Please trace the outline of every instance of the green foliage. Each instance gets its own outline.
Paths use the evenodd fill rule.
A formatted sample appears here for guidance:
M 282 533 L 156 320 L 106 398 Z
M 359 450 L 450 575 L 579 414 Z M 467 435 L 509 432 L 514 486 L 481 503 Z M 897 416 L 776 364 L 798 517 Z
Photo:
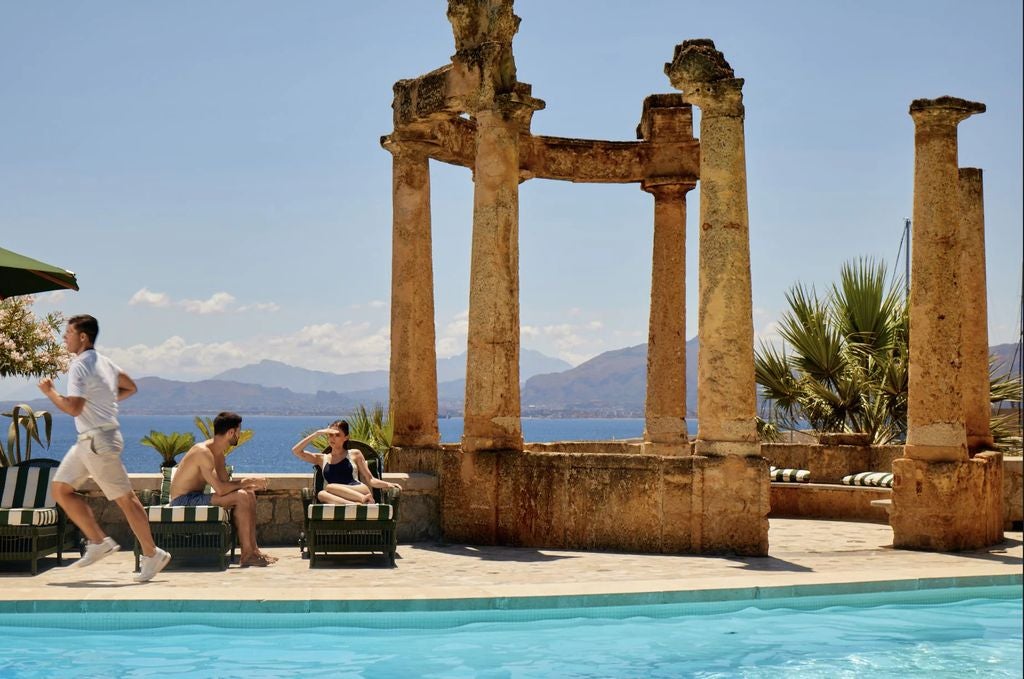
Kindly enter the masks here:
M 175 432 L 168 434 L 159 431 L 151 430 L 149 434 L 140 440 L 141 444 L 152 448 L 163 457 L 162 467 L 169 467 L 177 465 L 176 456 L 189 450 L 195 443 L 195 436 L 190 433 Z
M 36 317 L 31 307 L 34 301 L 32 296 L 20 296 L 0 300 L 0 377 L 16 376 L 27 377 L 55 377 L 67 370 L 71 358 L 61 340 L 60 331 L 63 319 L 60 313 L 51 313 L 42 318 Z
M 907 421 L 909 334 L 909 312 L 899 279 L 886 286 L 886 265 L 864 258 L 842 265 L 840 279 L 824 297 L 798 283 L 786 295 L 789 307 L 780 321 L 780 333 L 785 341 L 783 350 L 763 343 L 755 353 L 755 375 L 769 411 L 766 419 L 791 430 L 804 421 L 817 432 L 869 432 L 875 445 L 905 440 Z M 1020 399 L 1020 382 L 1007 374 L 992 376 L 992 402 Z M 993 425 L 993 433 L 1002 432 Z
M 886 266 L 868 259 L 861 259 L 842 265 L 839 284 L 834 284 L 822 299 L 813 288 L 797 284 L 785 295 L 790 307 L 780 320 L 780 332 L 787 345 L 781 350 L 763 343 L 755 353 L 755 376 L 769 407 L 768 419 L 786 428 L 794 428 L 803 420 L 819 432 L 857 431 L 870 433 L 877 444 L 900 439 L 905 435 L 908 375 L 907 368 L 909 325 L 906 303 L 898 285 L 885 286 Z
M 197 416 L 193 419 L 195 424 L 205 439 L 212 439 L 214 435 L 214 429 L 213 418 Z M 224 455 L 227 456 L 239 447 L 253 438 L 253 431 L 248 429 L 243 429 L 239 431 L 238 440 L 238 444 L 229 446 Z
M 51 441 L 52 425 L 52 415 L 47 411 L 36 412 L 29 406 L 25 404 L 20 404 L 13 407 L 10 412 L 3 413 L 4 416 L 12 418 L 8 431 L 6 451 L 0 447 L 0 467 L 16 465 L 31 458 L 32 441 L 34 440 L 42 446 L 48 448 Z M 45 445 L 40 437 L 38 419 L 44 420 Z M 24 449 L 22 448 L 21 429 L 25 431 Z
M 375 449 L 385 461 L 392 442 L 394 426 L 390 414 L 386 412 L 382 404 L 377 403 L 369 411 L 364 405 L 360 405 L 348 418 L 350 430 L 349 434 L 350 438 L 366 443 Z

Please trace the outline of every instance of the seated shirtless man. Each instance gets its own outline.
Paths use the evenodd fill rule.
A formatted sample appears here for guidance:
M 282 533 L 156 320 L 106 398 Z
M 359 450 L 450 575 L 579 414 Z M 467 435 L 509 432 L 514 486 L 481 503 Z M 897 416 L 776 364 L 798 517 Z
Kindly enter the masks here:
M 241 547 L 240 567 L 267 566 L 278 560 L 261 552 L 256 543 L 256 523 L 255 490 L 266 490 L 266 479 L 257 477 L 244 478 L 239 481 L 229 481 L 225 461 L 225 453 L 230 446 L 237 445 L 242 419 L 238 414 L 223 411 L 214 420 L 214 437 L 194 445 L 186 454 L 178 465 L 172 480 L 170 494 L 172 506 L 190 506 L 213 505 L 232 509 L 231 513 Z M 208 484 L 214 491 L 213 495 L 206 493 L 205 488 Z

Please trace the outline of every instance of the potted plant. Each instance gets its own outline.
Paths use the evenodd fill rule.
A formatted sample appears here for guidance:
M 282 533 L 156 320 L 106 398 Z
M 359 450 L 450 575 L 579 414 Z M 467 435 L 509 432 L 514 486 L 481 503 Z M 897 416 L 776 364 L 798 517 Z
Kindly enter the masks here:
M 0 467 L 14 466 L 30 459 L 33 439 L 42 446 L 48 448 L 50 444 L 52 428 L 52 415 L 47 411 L 36 412 L 29 406 L 25 404 L 20 404 L 13 407 L 11 411 L 2 414 L 13 419 L 8 429 L 6 453 L 0 446 Z M 45 445 L 41 439 L 39 432 L 38 419 L 42 419 L 44 423 Z M 23 451 L 21 441 L 21 428 L 25 433 L 25 443 Z
M 161 469 L 173 467 L 177 465 L 176 456 L 189 450 L 195 443 L 195 436 L 190 433 L 173 432 L 169 434 L 152 430 L 149 434 L 141 439 L 140 443 L 156 450 L 162 457 Z

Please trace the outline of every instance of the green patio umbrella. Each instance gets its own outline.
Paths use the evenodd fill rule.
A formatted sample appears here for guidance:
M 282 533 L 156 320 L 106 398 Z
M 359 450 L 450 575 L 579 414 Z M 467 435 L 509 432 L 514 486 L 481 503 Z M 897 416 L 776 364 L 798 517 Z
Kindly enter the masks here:
M 10 297 L 60 289 L 80 290 L 74 273 L 58 267 L 0 248 L 0 300 Z

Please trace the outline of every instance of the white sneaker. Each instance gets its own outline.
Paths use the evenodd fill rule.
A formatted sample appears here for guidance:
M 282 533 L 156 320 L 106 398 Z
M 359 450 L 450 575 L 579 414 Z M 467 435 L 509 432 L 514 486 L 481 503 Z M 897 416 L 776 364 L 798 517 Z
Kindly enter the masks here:
M 85 549 L 85 553 L 80 559 L 73 563 L 71 567 L 76 568 L 81 568 L 91 565 L 120 550 L 120 545 L 114 541 L 111 537 L 107 536 L 101 543 L 88 543 Z
M 166 567 L 171 559 L 171 555 L 166 551 L 158 547 L 152 557 L 142 556 L 140 572 L 133 577 L 134 581 L 142 583 L 150 580 Z

